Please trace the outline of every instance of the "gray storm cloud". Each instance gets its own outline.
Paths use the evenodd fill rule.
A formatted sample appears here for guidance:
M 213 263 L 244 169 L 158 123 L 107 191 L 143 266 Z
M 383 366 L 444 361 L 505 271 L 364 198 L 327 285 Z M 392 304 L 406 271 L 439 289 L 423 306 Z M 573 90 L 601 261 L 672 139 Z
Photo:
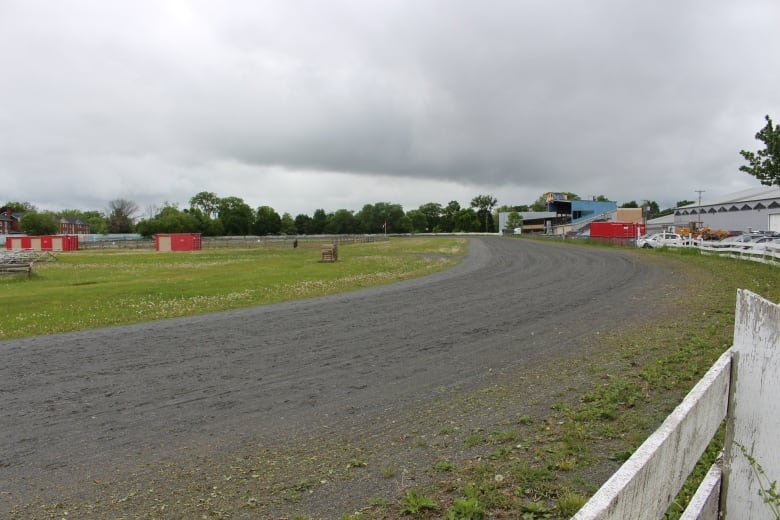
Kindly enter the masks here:
M 749 147 L 765 113 L 777 112 L 780 7 L 769 1 L 630 4 L 616 1 L 576 2 L 402 2 L 67 2 L 10 1 L 0 4 L 0 64 L 6 72 L 0 93 L 6 101 L 0 112 L 0 169 L 62 192 L 63 177 L 80 186 L 85 200 L 124 189 L 138 197 L 165 197 L 169 190 L 204 187 L 209 165 L 235 163 L 283 172 L 331 173 L 461 183 L 486 192 L 511 184 L 532 193 L 552 188 L 629 198 L 674 199 L 683 178 L 688 190 L 715 183 L 725 187 L 738 177 L 739 148 Z M 24 183 L 14 181 L 9 198 L 30 199 Z

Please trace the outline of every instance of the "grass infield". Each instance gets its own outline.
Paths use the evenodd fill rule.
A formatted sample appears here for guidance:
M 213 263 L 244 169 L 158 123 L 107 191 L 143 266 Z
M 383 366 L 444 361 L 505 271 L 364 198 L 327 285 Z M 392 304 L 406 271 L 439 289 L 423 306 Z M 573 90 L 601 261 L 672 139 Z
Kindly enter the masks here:
M 0 339 L 10 339 L 172 318 L 326 295 L 396 282 L 425 275 L 451 267 L 460 261 L 465 250 L 465 239 L 412 238 L 340 246 L 339 262 L 321 263 L 319 248 L 228 249 L 170 253 L 119 250 L 70 252 L 58 255 L 54 261 L 35 264 L 32 277 L 7 275 L 0 278 L 0 301 L 4 310 L 0 317 Z

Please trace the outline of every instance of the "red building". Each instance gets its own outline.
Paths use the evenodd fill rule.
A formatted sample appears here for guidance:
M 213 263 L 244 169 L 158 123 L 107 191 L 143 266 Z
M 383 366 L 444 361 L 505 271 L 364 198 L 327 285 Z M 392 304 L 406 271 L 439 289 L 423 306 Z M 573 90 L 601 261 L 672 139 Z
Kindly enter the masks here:
M 90 225 L 77 218 L 59 217 L 59 234 L 90 234 Z
M 12 208 L 8 207 L 0 208 L 0 234 L 6 234 L 19 233 L 21 232 L 19 224 L 21 219 L 21 214 L 13 212 Z
M 637 238 L 645 233 L 645 225 L 631 222 L 594 222 L 590 224 L 590 235 L 591 239 L 607 241 L 615 243 L 624 243 Z
M 192 251 L 201 250 L 202 246 L 201 237 L 201 233 L 172 233 L 170 234 L 155 234 L 155 241 L 156 251 L 164 252 L 179 251 Z
M 79 244 L 78 237 L 74 235 L 45 235 L 41 236 L 8 236 L 6 242 L 6 249 L 18 251 L 22 250 L 41 251 L 74 251 L 79 249 Z

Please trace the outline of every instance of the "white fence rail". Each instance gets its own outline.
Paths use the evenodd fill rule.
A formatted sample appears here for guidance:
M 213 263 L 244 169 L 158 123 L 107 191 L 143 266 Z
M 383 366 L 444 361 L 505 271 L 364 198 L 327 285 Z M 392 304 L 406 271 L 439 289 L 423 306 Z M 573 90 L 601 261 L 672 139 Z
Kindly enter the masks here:
M 660 239 L 651 243 L 651 247 L 670 247 L 697 248 L 704 254 L 714 254 L 755 261 L 773 264 L 780 265 L 780 243 L 772 242 L 763 242 L 759 243 L 751 242 L 726 242 L 697 240 L 689 236 L 684 236 L 680 239 L 674 240 L 666 240 Z
M 780 244 L 756 244 L 750 247 L 749 243 L 745 244 L 733 245 L 726 247 L 718 247 L 714 244 L 710 244 L 703 242 L 698 246 L 703 254 L 715 254 L 756 261 L 773 264 L 780 264 Z
M 743 445 L 772 481 L 780 477 L 780 452 L 776 433 L 780 430 L 780 405 L 777 401 L 780 386 L 780 307 L 748 291 L 740 290 L 738 294 L 733 346 L 717 361 L 668 418 L 636 451 L 575 516 L 576 520 L 641 519 L 661 519 L 724 419 L 728 419 L 721 480 L 721 466 L 713 466 L 682 517 L 686 519 L 705 519 L 728 518 L 774 519 L 774 515 L 758 494 L 760 488 L 750 463 L 738 447 Z

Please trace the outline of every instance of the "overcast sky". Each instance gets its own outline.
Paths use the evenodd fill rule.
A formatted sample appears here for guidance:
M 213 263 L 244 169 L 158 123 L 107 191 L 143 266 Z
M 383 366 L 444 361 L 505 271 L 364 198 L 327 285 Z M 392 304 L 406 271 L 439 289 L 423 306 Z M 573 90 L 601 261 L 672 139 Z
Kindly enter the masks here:
M 545 191 L 570 191 L 584 198 L 602 194 L 619 202 L 648 199 L 668 208 L 680 200 L 714 197 L 758 185 L 758 181 L 737 169 L 744 161 L 738 151 L 764 148 L 754 137 L 768 114 L 780 122 L 780 3 L 776 0 L 638 1 L 614 0 L 308 0 L 165 1 L 161 0 L 0 0 L 0 201 L 29 201 L 41 209 L 105 210 L 114 198 L 133 200 L 144 213 L 167 202 L 187 207 L 190 197 L 201 191 L 242 198 L 253 208 L 266 204 L 281 212 L 312 214 L 316 208 L 358 210 L 366 203 L 393 202 L 409 210 L 427 202 L 468 204 L 475 195 L 492 194 L 501 206 L 530 203 Z

